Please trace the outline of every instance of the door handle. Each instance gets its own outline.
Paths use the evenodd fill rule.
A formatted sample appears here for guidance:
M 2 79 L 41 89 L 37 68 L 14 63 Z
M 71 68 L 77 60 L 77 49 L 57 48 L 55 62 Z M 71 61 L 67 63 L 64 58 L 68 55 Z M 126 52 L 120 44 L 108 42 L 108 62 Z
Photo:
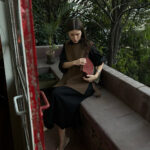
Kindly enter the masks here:
M 27 112 L 25 110 L 21 110 L 20 112 L 17 100 L 24 97 L 22 96 L 24 95 L 18 95 L 20 96 L 16 96 L 13 98 L 14 102 L 15 110 L 17 115 L 21 116 L 25 114 Z
M 45 104 L 45 105 L 40 106 L 40 113 L 43 118 L 43 110 L 47 109 L 51 106 L 50 105 L 46 96 L 44 92 L 42 91 L 40 91 L 40 94 Z

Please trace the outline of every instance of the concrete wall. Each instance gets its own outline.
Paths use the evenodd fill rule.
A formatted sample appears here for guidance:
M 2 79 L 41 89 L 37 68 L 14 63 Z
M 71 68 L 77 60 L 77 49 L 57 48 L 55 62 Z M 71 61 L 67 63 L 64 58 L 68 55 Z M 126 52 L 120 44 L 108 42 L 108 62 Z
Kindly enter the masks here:
M 112 68 L 106 65 L 104 65 L 104 69 L 103 69 L 101 77 L 102 79 L 102 84 L 104 87 L 123 101 L 147 120 L 150 122 L 150 87 L 147 86 L 127 76 Z
M 46 59 L 46 51 L 50 50 L 49 49 L 49 46 L 48 45 L 46 46 L 36 46 L 37 55 L 37 59 Z M 56 55 L 56 57 L 59 56 L 62 49 L 62 46 L 64 45 L 59 45 L 59 49 L 57 50 L 56 51 L 55 57 Z

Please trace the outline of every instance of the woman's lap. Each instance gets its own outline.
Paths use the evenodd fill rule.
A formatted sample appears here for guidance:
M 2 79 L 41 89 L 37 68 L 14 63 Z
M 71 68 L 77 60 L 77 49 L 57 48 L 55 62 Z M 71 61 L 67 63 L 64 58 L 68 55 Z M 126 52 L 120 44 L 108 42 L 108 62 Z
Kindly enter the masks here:
M 81 102 L 87 97 L 93 94 L 93 89 L 91 85 L 90 85 L 84 95 L 83 95 L 71 88 L 63 86 L 64 87 L 56 87 L 52 90 L 51 95 L 49 100 L 51 105 L 49 109 L 44 112 L 44 122 L 45 124 L 49 129 L 52 125 L 54 123 L 55 123 L 62 128 L 71 127 L 75 125 L 79 119 L 79 107 Z M 50 127 L 48 127 L 49 125 Z

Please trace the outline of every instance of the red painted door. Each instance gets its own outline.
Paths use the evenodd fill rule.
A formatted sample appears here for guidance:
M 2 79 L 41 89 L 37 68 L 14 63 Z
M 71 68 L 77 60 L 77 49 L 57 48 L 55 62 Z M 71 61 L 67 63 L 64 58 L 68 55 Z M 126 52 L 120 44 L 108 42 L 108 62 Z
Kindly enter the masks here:
M 37 61 L 35 45 L 35 41 L 34 30 L 32 12 L 32 0 L 21 0 L 19 5 L 20 9 L 19 8 L 21 16 L 20 14 L 21 28 L 20 26 L 21 32 L 21 40 L 23 44 L 23 49 L 25 52 L 26 65 L 26 69 L 28 84 L 28 88 L 30 104 L 31 114 L 31 119 L 32 117 L 31 123 L 33 127 L 33 145 L 35 150 L 40 150 L 45 149 L 44 140 L 43 126 L 42 115 L 42 109 L 45 109 L 50 106 L 49 105 L 44 94 L 44 93 L 39 90 L 39 86 L 37 70 Z M 45 106 L 41 106 L 40 103 L 40 96 L 44 100 L 46 104 Z
M 49 106 L 48 102 L 43 92 L 39 91 L 39 86 L 37 70 L 37 61 L 35 45 L 34 29 L 33 25 L 32 10 L 32 5 L 31 0 L 15 0 L 13 1 L 8 1 L 8 3 L 3 3 L 3 10 L 7 7 L 6 11 L 10 10 L 9 11 L 8 19 L 9 23 L 8 27 L 10 31 L 12 38 L 8 38 L 8 41 L 12 43 L 13 47 L 12 49 L 8 50 L 8 57 L 5 54 L 4 58 L 5 64 L 5 68 L 10 68 L 13 77 L 14 76 L 16 92 L 16 96 L 14 96 L 14 106 L 17 116 L 19 116 L 21 121 L 22 131 L 23 133 L 21 137 L 25 146 L 21 146 L 26 150 L 45 150 L 44 139 L 43 125 L 42 114 L 42 110 L 48 108 Z M 45 103 L 45 106 L 41 106 L 40 102 L 41 98 Z M 12 63 L 12 65 L 9 65 L 7 59 L 9 57 Z M 2 45 L 3 47 L 6 42 L 3 42 Z M 19 121 L 17 125 L 19 127 Z M 5 70 L 8 72 L 8 69 Z

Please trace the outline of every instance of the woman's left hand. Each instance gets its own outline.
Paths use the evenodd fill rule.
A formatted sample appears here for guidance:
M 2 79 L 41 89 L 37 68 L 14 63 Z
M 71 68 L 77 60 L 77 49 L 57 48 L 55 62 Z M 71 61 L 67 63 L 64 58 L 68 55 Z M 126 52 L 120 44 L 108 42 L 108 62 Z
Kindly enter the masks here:
M 87 76 L 82 78 L 88 82 L 92 82 L 97 79 L 97 76 L 95 75 L 85 75 Z

